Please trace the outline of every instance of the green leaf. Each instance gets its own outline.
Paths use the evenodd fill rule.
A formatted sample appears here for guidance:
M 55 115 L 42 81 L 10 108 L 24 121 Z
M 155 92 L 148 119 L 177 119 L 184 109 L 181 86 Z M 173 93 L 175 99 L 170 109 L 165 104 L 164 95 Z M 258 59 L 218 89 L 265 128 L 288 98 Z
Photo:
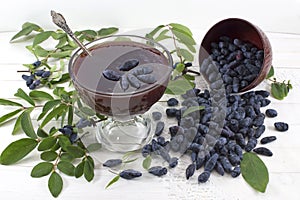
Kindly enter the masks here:
M 36 139 L 37 137 L 36 133 L 33 127 L 30 115 L 30 112 L 32 111 L 29 110 L 25 111 L 22 115 L 21 121 L 21 125 L 22 129 L 27 136 L 31 138 Z
M 67 109 L 67 105 L 63 104 L 60 105 L 52 110 L 45 118 L 41 124 L 40 126 L 41 128 L 43 127 L 50 121 L 55 117 L 58 115 L 63 113 Z
M 196 47 L 195 49 L 194 45 L 190 45 L 190 44 L 183 43 L 192 53 L 196 53 Z
M 15 135 L 21 133 L 21 129 L 22 129 L 21 125 L 21 121 L 23 113 L 21 113 L 17 118 L 15 122 L 14 127 L 12 133 L 12 135 Z
M 69 106 L 68 107 L 68 124 L 72 124 L 73 122 L 73 106 L 71 105 Z
M 46 151 L 41 153 L 40 158 L 45 161 L 53 161 L 57 159 L 58 155 L 55 151 L 49 150 L 51 151 Z
M 85 154 L 84 150 L 81 148 L 77 146 L 67 146 L 66 149 L 68 153 L 69 153 L 76 158 L 80 158 L 84 156 Z
M 194 55 L 187 50 L 185 49 L 180 48 L 179 50 L 179 54 L 187 61 L 193 61 L 194 59 Z
M 106 185 L 105 189 L 106 189 L 111 186 L 111 185 L 115 183 L 119 180 L 120 176 L 118 175 L 116 176 Z
M 241 162 L 241 171 L 242 175 L 245 180 L 251 187 L 260 192 L 264 193 L 266 189 L 269 179 L 268 169 L 267 168 L 263 162 L 256 154 L 251 152 L 248 152 L 243 154 L 243 158 Z
M 58 197 L 62 190 L 63 186 L 63 181 L 61 177 L 57 172 L 53 171 L 50 177 L 49 178 L 48 183 L 48 187 L 53 197 Z
M 33 90 L 35 91 L 31 91 L 29 94 L 30 97 L 36 100 L 41 100 L 39 101 L 46 100 L 53 100 L 54 98 L 48 93 L 43 91 Z
M 44 138 L 48 137 L 49 136 L 46 132 L 46 130 L 45 132 L 42 128 L 38 127 L 37 134 L 39 137 Z
M 57 138 L 50 136 L 51 137 L 44 138 L 40 143 L 37 149 L 39 150 L 37 151 L 43 151 L 51 149 L 56 143 L 57 142 Z
M 88 145 L 86 149 L 87 149 L 88 152 L 93 152 L 98 150 L 102 148 L 102 145 L 99 143 L 93 143 L 89 145 Z
M 15 163 L 23 158 L 32 151 L 36 147 L 38 143 L 35 139 L 29 138 L 24 138 L 13 142 L 7 146 L 1 154 L 0 161 L 1 164 L 6 165 L 14 164 Z
M 75 168 L 75 177 L 78 178 L 82 176 L 84 172 L 84 163 L 86 162 L 82 161 L 84 162 L 80 162 Z
M 34 37 L 33 43 L 32 47 L 33 45 L 33 47 L 41 43 L 49 38 L 54 32 L 52 31 L 46 31 L 42 32 L 38 34 Z
M 80 110 L 80 111 L 89 116 L 94 116 L 96 113 L 94 110 L 88 107 L 84 106 L 85 107 L 81 107 Z
M 199 111 L 204 109 L 204 106 L 192 106 L 190 107 L 184 111 L 183 115 L 182 116 L 182 117 L 186 117 L 187 115 L 196 111 Z
M 20 31 L 15 35 L 11 38 L 11 42 L 12 41 L 22 36 L 24 36 L 29 35 L 32 31 L 36 31 L 41 32 L 44 30 L 41 27 L 35 24 L 28 22 L 24 23 L 22 26 L 22 30 Z
M 93 169 L 95 166 L 95 164 L 93 158 L 90 156 L 85 157 L 87 158 L 87 159 L 90 163 Z
M 163 30 L 155 39 L 156 42 L 163 41 L 161 40 L 172 38 L 172 37 L 165 34 L 169 32 L 169 30 L 167 29 L 165 30 Z
M 164 25 L 160 25 L 158 26 L 153 30 L 149 33 L 147 34 L 146 35 L 147 38 L 154 39 L 154 35 L 163 28 L 166 27 Z
M 54 85 L 56 84 L 60 84 L 68 82 L 70 80 L 70 76 L 69 73 L 64 73 L 66 74 L 62 74 L 61 78 L 58 80 L 53 81 L 53 80 L 49 82 Z
M 165 92 L 167 94 L 171 94 L 178 95 L 183 94 L 188 90 L 193 89 L 195 85 L 191 82 L 185 79 L 175 79 L 177 80 L 170 81 Z
M 176 36 L 179 41 L 185 44 L 193 45 L 197 44 L 196 43 L 192 36 L 181 30 L 176 28 L 172 28 L 172 31 L 175 36 Z
M 5 99 L 1 99 L 0 97 L 0 105 L 9 106 L 16 106 L 23 107 L 23 105 L 19 103 Z
M 63 58 L 70 57 L 72 53 L 72 50 L 66 50 L 64 51 L 60 51 L 51 53 L 50 56 L 54 58 Z
M 30 97 L 20 88 L 16 91 L 18 92 L 13 95 L 20 98 L 21 98 L 29 103 L 34 106 L 35 106 L 35 104 L 31 97 Z
M 143 161 L 142 165 L 144 169 L 148 170 L 149 169 L 151 165 L 152 159 L 150 155 L 148 155 Z
M 93 165 L 89 160 L 85 160 L 84 163 L 84 175 L 85 179 L 89 182 L 93 180 L 94 176 L 94 169 Z
M 29 107 L 31 108 L 28 108 L 22 113 L 17 117 L 12 133 L 12 135 L 15 135 L 22 132 L 21 120 L 23 117 L 24 112 L 25 112 L 28 111 L 26 112 L 31 113 L 33 111 L 34 107 Z
M 64 135 L 61 135 L 57 138 L 59 139 L 58 142 L 61 148 L 65 151 L 66 151 L 68 146 L 71 146 L 71 143 L 68 137 Z
M 57 166 L 58 169 L 65 174 L 70 176 L 74 176 L 75 170 L 75 168 L 73 164 L 69 162 L 65 161 L 60 161 Z
M 31 172 L 31 177 L 37 178 L 45 176 L 49 174 L 50 174 L 53 169 L 54 165 L 52 163 L 46 162 L 42 162 L 40 163 L 33 167 L 33 168 Z
M 4 115 L 0 117 L 0 125 L 13 117 L 23 110 L 24 109 L 20 109 L 13 111 Z
M 65 36 L 60 38 L 59 37 L 59 41 L 58 43 L 55 47 L 55 48 L 59 48 L 58 49 L 63 47 L 66 43 L 67 41 L 67 37 L 65 33 Z
M 48 56 L 50 52 L 38 45 L 36 45 L 33 49 L 34 54 L 39 57 L 47 57 Z
M 268 79 L 272 77 L 273 75 L 274 77 L 274 68 L 272 65 L 266 77 L 266 79 Z
M 283 100 L 285 96 L 286 98 L 287 94 L 287 90 L 286 85 L 278 82 L 275 82 L 271 84 L 271 93 L 273 97 L 279 100 Z
M 64 153 L 61 154 L 60 160 L 64 161 L 71 162 L 75 159 L 75 157 L 69 153 L 64 152 Z
M 169 24 L 174 30 L 174 28 L 180 30 L 191 37 L 192 37 L 193 34 L 192 34 L 191 30 L 187 27 L 181 24 L 175 23 L 171 23 Z
M 101 37 L 113 34 L 117 32 L 118 30 L 118 28 L 114 27 L 110 27 L 108 28 L 104 28 L 100 29 L 97 33 L 99 34 L 97 35 Z
M 39 115 L 38 120 L 41 120 L 48 112 L 49 111 L 62 102 L 60 101 L 62 100 L 60 100 L 56 99 L 58 100 L 53 100 L 46 102 L 44 106 L 41 114 Z

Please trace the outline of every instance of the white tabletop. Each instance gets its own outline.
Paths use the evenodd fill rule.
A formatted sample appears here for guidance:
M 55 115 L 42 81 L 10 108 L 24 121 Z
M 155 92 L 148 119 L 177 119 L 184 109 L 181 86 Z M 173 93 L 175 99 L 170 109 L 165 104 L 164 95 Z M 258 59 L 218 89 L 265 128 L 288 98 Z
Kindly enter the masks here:
M 271 43 L 273 51 L 273 63 L 275 70 L 275 76 L 280 80 L 291 80 L 293 88 L 287 97 L 282 102 L 270 97 L 271 103 L 268 107 L 276 109 L 279 113 L 278 117 L 273 119 L 268 118 L 264 121 L 267 129 L 263 136 L 275 135 L 278 139 L 267 146 L 273 151 L 273 157 L 260 157 L 269 169 L 270 180 L 265 193 L 258 193 L 248 186 L 241 175 L 236 180 L 227 175 L 223 177 L 213 173 L 208 182 L 204 184 L 197 184 L 197 175 L 186 181 L 185 176 L 185 167 L 183 162 L 178 167 L 172 170 L 163 178 L 159 178 L 146 174 L 142 179 L 129 181 L 121 180 L 106 190 L 105 185 L 115 176 L 102 166 L 99 161 L 104 161 L 108 156 L 104 153 L 99 152 L 94 154 L 96 162 L 95 178 L 90 184 L 82 178 L 77 179 L 63 175 L 64 183 L 64 188 L 58 199 L 125 199 L 217 199 L 290 199 L 299 199 L 298 194 L 300 183 L 300 164 L 299 160 L 300 148 L 300 126 L 298 116 L 300 112 L 299 94 L 300 62 L 300 35 L 295 28 L 293 33 L 277 33 L 283 31 L 279 30 L 265 31 Z M 0 189 L 1 199 L 53 199 L 47 187 L 47 178 L 41 178 L 35 179 L 30 177 L 31 168 L 38 163 L 39 153 L 35 150 L 28 157 L 14 165 L 8 166 L 0 165 Z M 17 70 L 23 70 L 22 63 L 32 63 L 35 59 L 25 48 L 26 43 L 9 43 L 10 39 L 22 25 L 20 24 L 12 32 L 10 27 L 0 32 L 0 97 L 15 100 L 14 94 L 18 88 L 29 91 Z M 24 137 L 24 134 L 12 136 L 13 123 L 8 123 L 0 127 L 0 153 L 11 142 Z M 290 128 L 287 132 L 276 132 L 273 125 L 275 121 L 284 121 L 288 123 Z M 209 26 L 203 29 L 196 28 L 192 29 L 199 44 Z M 9 108 L 0 106 L 0 116 L 8 112 Z M 269 89 L 269 83 L 265 81 L 257 88 Z M 29 17 L 27 13 L 27 18 L 21 21 L 25 22 Z M 39 19 L 34 14 L 32 18 Z M 291 24 L 290 29 L 294 29 Z

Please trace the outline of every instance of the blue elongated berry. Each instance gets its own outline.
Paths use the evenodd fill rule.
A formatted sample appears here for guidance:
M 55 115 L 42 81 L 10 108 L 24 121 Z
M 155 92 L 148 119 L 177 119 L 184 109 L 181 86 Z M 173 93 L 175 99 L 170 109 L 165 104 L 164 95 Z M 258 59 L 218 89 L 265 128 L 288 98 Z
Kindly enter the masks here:
M 261 139 L 260 143 L 262 144 L 266 144 L 276 140 L 277 139 L 276 136 L 267 136 L 269 137 L 265 137 Z
M 277 116 L 277 111 L 273 109 L 267 109 L 265 112 L 266 116 L 272 118 Z
M 138 65 L 139 63 L 140 62 L 136 59 L 130 59 L 132 60 L 127 60 L 123 65 L 119 66 L 119 70 L 122 71 L 128 71 L 132 69 Z
M 122 161 L 121 159 L 110 159 L 106 161 L 103 163 L 103 166 L 108 167 L 114 167 L 119 165 L 123 162 Z
M 33 83 L 29 85 L 29 89 L 32 90 L 34 90 L 36 87 L 37 86 Z
M 152 145 L 150 144 L 146 144 L 142 149 L 142 154 L 145 158 L 146 156 L 147 158 L 148 154 L 149 156 L 152 151 Z
M 34 77 L 32 75 L 26 80 L 26 84 L 28 87 L 33 84 L 34 80 Z
M 157 143 L 162 146 L 165 146 L 166 142 L 165 138 L 161 136 L 157 137 Z
M 167 102 L 168 106 L 175 106 L 179 104 L 177 103 L 179 103 L 177 99 L 173 98 L 170 98 Z
M 43 78 L 48 78 L 51 74 L 51 72 L 50 71 L 46 71 L 40 76 Z
M 169 167 L 172 168 L 176 167 L 178 163 L 178 158 L 176 157 L 172 157 L 169 161 Z
M 274 125 L 276 130 L 281 131 L 279 132 L 284 132 L 288 130 L 289 127 L 287 123 L 283 122 L 275 122 Z
M 72 143 L 76 142 L 78 134 L 73 132 L 70 136 L 69 139 L 71 143 Z
M 238 166 L 234 167 L 234 168 L 231 172 L 231 176 L 234 178 L 238 177 L 241 173 L 241 170 L 239 166 Z
M 34 62 L 32 65 L 36 68 L 40 66 L 41 65 L 41 61 L 37 60 L 39 61 Z
M 156 112 L 152 112 L 152 118 L 156 121 L 161 119 L 162 117 L 162 113 L 155 111 Z
M 198 181 L 199 183 L 203 183 L 207 182 L 210 176 L 210 172 L 209 171 L 205 171 L 201 173 L 198 177 Z
M 267 148 L 263 147 L 259 147 L 252 150 L 254 151 L 254 152 L 260 155 L 269 156 L 270 157 L 274 154 Z
M 113 70 L 107 69 L 105 69 L 102 73 L 104 77 L 108 79 L 108 80 L 117 81 L 121 78 L 121 74 Z
M 186 177 L 187 181 L 192 175 L 193 177 L 195 170 L 195 164 L 193 163 L 189 165 L 186 169 Z
M 23 80 L 27 81 L 31 76 L 23 74 L 22 77 Z
M 219 157 L 220 156 L 216 153 L 214 154 L 212 154 L 214 155 L 210 157 L 210 158 L 206 163 L 204 167 L 204 170 L 207 171 L 212 171 L 214 168 L 216 164 Z
M 164 175 L 167 174 L 167 168 L 159 166 L 155 166 L 148 169 L 148 171 L 149 173 L 155 175 L 155 176 L 159 176 L 159 177 Z
M 36 70 L 34 74 L 37 76 L 42 76 L 42 74 L 46 71 L 42 70 L 37 70 L 37 72 Z
M 128 180 L 133 179 L 139 177 L 143 176 L 141 175 L 143 174 L 139 171 L 131 169 L 127 169 L 119 173 L 120 177 L 121 177 Z
M 35 86 L 39 86 L 41 82 L 39 79 L 35 81 L 34 80 L 34 84 Z
M 215 166 L 215 168 L 216 172 L 222 176 L 224 175 L 225 171 L 221 163 L 218 161 Z
M 155 134 L 156 136 L 160 136 L 162 133 L 164 129 L 165 125 L 165 123 L 161 121 L 159 121 L 156 125 Z
M 169 117 L 176 117 L 176 116 L 178 109 L 174 108 L 170 108 L 166 109 L 166 115 Z

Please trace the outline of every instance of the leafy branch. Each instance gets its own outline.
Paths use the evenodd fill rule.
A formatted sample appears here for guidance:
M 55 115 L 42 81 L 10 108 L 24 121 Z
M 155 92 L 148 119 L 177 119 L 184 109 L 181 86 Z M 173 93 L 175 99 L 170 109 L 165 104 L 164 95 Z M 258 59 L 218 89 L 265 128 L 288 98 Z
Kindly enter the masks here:
M 283 100 L 288 94 L 291 89 L 293 88 L 291 82 L 290 84 L 290 80 L 287 81 L 285 80 L 281 82 L 278 82 L 276 78 L 274 76 L 274 67 L 272 66 L 266 78 L 268 80 L 271 82 L 271 93 L 273 97 L 279 100 Z

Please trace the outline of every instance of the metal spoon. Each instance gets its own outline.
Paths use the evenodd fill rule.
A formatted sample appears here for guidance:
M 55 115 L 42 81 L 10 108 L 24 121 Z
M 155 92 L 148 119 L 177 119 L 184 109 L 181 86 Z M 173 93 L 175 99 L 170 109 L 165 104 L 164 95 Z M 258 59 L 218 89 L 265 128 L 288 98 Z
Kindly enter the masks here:
M 90 56 L 92 56 L 91 52 L 84 46 L 74 34 L 67 24 L 65 18 L 59 13 L 54 12 L 56 11 L 51 10 L 51 14 L 53 22 L 59 27 L 67 33 L 79 46 L 84 51 Z

